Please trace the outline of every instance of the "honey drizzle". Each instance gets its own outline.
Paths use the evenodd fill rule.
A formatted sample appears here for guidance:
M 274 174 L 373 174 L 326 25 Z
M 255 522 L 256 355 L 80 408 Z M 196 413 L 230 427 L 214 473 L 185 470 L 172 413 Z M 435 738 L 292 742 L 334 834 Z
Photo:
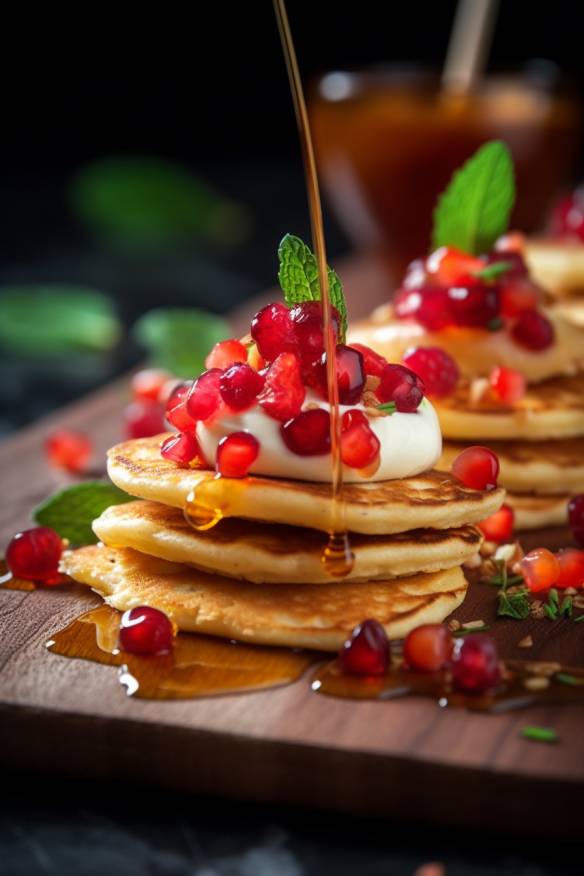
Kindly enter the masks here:
M 284 0 L 274 0 L 274 7 L 287 68 L 300 138 L 308 199 L 314 251 L 317 258 L 323 317 L 323 329 L 326 357 L 328 397 L 330 406 L 330 421 L 332 472 L 332 501 L 329 540 L 323 551 L 321 559 L 326 572 L 333 577 L 344 577 L 350 573 L 354 560 L 344 522 L 344 510 L 342 496 L 343 473 L 340 449 L 340 418 L 338 388 L 336 373 L 336 353 L 328 279 L 328 270 L 319 184 L 308 114 L 292 36 Z

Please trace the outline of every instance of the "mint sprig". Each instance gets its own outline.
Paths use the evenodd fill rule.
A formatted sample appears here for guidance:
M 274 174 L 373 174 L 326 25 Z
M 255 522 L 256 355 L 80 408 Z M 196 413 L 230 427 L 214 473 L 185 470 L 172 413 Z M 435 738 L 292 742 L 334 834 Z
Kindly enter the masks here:
M 488 251 L 507 228 L 510 214 L 515 200 L 515 189 L 513 163 L 509 149 L 502 141 L 494 140 L 483 145 L 453 176 L 445 192 L 440 196 L 433 218 L 434 222 L 432 244 L 435 249 L 444 246 L 456 247 L 468 253 L 477 255 Z
M 67 538 L 72 544 L 81 545 L 96 543 L 97 539 L 91 525 L 94 519 L 98 518 L 109 506 L 132 501 L 132 497 L 125 493 L 109 481 L 89 481 L 64 489 L 49 497 L 34 510 L 33 515 L 35 522 L 41 525 L 51 527 L 63 538 Z
M 278 250 L 279 264 L 278 279 L 283 292 L 286 303 L 290 306 L 306 301 L 321 301 L 321 294 L 317 260 L 310 248 L 297 236 L 290 234 L 286 234 L 280 244 Z M 328 280 L 330 301 L 339 313 L 341 320 L 339 340 L 341 344 L 345 342 L 347 329 L 347 309 L 341 282 L 336 272 L 328 267 Z

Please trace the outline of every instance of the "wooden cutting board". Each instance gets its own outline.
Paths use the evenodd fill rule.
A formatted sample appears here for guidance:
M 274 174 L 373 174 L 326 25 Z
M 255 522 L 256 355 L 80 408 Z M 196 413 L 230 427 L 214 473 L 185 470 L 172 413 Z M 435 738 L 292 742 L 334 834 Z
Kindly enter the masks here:
M 517 831 L 542 830 L 542 809 L 547 833 L 570 834 L 581 825 L 581 802 L 584 791 L 584 710 L 578 706 L 540 706 L 494 715 L 442 709 L 432 700 L 412 697 L 386 702 L 337 700 L 315 695 L 307 677 L 288 687 L 252 694 L 170 702 L 151 702 L 127 698 L 113 668 L 51 655 L 44 648 L 53 633 L 99 600 L 78 590 L 1 591 L 0 599 L 0 762 L 11 767 L 121 781 L 125 779 L 238 798 L 298 804 L 449 824 Z M 44 438 L 57 424 L 91 433 L 101 460 L 107 448 L 120 438 L 120 411 L 128 395 L 125 381 L 106 388 L 18 434 L 0 447 L 0 467 L 3 499 L 0 509 L 0 543 L 4 546 L 15 531 L 30 524 L 30 509 L 65 482 L 46 467 L 42 449 Z M 516 644 L 530 630 L 536 643 L 528 656 L 584 665 L 584 631 L 581 625 L 542 621 L 509 622 L 497 624 L 498 641 L 505 656 L 524 656 Z M 386 296 L 385 277 L 373 262 L 350 261 L 341 269 L 355 318 Z M 462 619 L 492 619 L 494 596 L 488 587 L 475 586 L 459 614 Z M 554 727 L 560 740 L 552 746 L 522 740 L 521 727 L 530 724 Z M 535 543 L 557 547 L 568 535 L 558 530 L 538 534 Z M 254 302 L 233 317 L 238 329 L 243 329 Z

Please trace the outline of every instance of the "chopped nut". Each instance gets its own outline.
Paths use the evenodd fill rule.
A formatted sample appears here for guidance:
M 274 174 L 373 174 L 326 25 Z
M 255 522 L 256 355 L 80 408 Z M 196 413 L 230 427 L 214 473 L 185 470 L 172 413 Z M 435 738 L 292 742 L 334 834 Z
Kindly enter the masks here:
M 532 605 L 530 608 L 530 612 L 531 616 L 535 619 L 543 619 L 546 615 L 544 607 L 542 606 L 535 608 Z
M 379 386 L 381 381 L 379 377 L 374 375 L 367 375 L 365 383 L 365 388 L 364 386 L 365 391 L 375 392 L 375 391 Z
M 495 574 L 497 570 L 495 565 L 491 559 L 487 559 L 482 561 L 479 569 L 480 573 L 481 579 L 490 579 Z
M 481 628 L 485 626 L 485 622 L 481 619 L 477 620 L 466 622 L 462 624 L 462 628 L 466 630 L 470 630 L 474 629 Z
M 497 549 L 496 543 L 491 541 L 484 541 L 480 548 L 480 552 L 483 557 L 492 557 L 495 553 Z
M 539 662 L 530 662 L 527 666 L 528 670 L 535 675 L 550 677 L 557 672 L 561 671 L 561 664 L 557 662 L 549 661 L 548 662 L 543 661 Z
M 365 407 L 375 407 L 377 410 L 377 405 L 379 405 L 379 400 L 375 394 L 369 390 L 365 390 L 363 394 L 363 403 Z
M 472 556 L 463 563 L 463 568 L 470 570 L 476 569 L 480 566 L 482 561 L 479 553 Z
M 574 596 L 578 594 L 578 590 L 576 588 L 570 587 L 565 589 L 564 594 L 570 596 Z
M 494 559 L 498 561 L 503 560 L 506 565 L 513 559 L 516 552 L 516 545 L 517 544 L 513 543 L 506 544 L 500 545 L 496 548 L 494 555 Z
M 536 691 L 543 690 L 549 687 L 550 683 L 550 679 L 546 677 L 537 677 L 528 678 L 523 681 L 524 687 L 532 691 Z
M 508 595 L 512 595 L 516 593 L 523 592 L 524 590 L 524 586 L 520 584 L 518 585 L 513 585 L 506 588 L 506 592 Z
M 477 378 L 472 380 L 469 387 L 469 402 L 470 406 L 477 406 L 489 392 L 490 387 L 489 378 Z
M 523 638 L 517 643 L 518 647 L 523 648 L 531 648 L 533 645 L 533 639 L 531 635 L 528 635 Z
M 369 406 L 365 406 L 365 412 L 368 417 L 382 417 L 387 415 L 382 411 L 381 411 L 376 407 Z
M 574 597 L 573 601 L 573 605 L 575 608 L 582 609 L 584 608 L 584 595 L 580 596 L 581 595 Z
M 451 619 L 448 623 L 448 628 L 451 632 L 455 632 L 459 630 L 461 627 L 461 623 L 459 620 L 455 619 Z

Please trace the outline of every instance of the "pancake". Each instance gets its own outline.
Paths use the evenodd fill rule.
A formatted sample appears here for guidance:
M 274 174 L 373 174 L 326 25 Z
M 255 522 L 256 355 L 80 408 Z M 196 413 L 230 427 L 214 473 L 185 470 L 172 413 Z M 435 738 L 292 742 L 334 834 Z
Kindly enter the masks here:
M 505 440 L 540 441 L 544 439 L 560 439 L 584 436 L 584 372 L 576 376 L 554 378 L 530 387 L 522 400 L 513 408 L 500 405 L 488 396 L 470 406 L 468 385 L 462 383 L 452 396 L 434 402 L 444 438 L 458 440 L 469 440 L 475 443 L 483 443 L 490 440 Z
M 534 280 L 547 291 L 556 296 L 564 296 L 581 295 L 584 291 L 584 245 L 577 241 L 563 241 L 543 239 L 533 239 L 527 242 L 524 255 L 530 272 Z
M 348 343 L 358 342 L 370 346 L 391 362 L 399 362 L 408 348 L 416 346 L 437 346 L 445 350 L 455 359 L 463 376 L 472 379 L 478 376 L 488 376 L 495 364 L 521 371 L 531 384 L 562 375 L 572 375 L 584 369 L 584 332 L 564 319 L 556 309 L 546 309 L 545 313 L 554 325 L 556 339 L 554 344 L 545 350 L 534 352 L 516 344 L 508 331 L 489 332 L 481 329 L 452 327 L 436 332 L 430 332 L 412 319 L 400 320 L 395 318 L 390 304 L 376 310 L 368 319 L 354 324 L 349 334 Z
M 580 328 L 584 329 L 584 294 L 581 293 L 579 296 L 572 296 L 557 302 L 556 308 L 564 318 Z
M 515 526 L 517 530 L 525 530 L 568 525 L 567 505 L 570 495 L 545 495 L 507 493 L 506 501 L 515 511 Z
M 210 572 L 259 583 L 330 583 L 330 578 L 323 569 L 320 556 L 327 537 L 318 531 L 232 518 L 224 520 L 212 529 L 204 532 L 195 531 L 186 521 L 180 510 L 149 501 L 135 501 L 110 507 L 93 524 L 94 531 L 106 545 L 133 549 L 158 558 L 191 565 Z M 390 536 L 368 536 L 357 534 L 351 535 L 351 547 L 356 557 L 351 575 L 342 580 L 362 580 L 386 579 L 421 572 L 432 572 L 460 565 L 477 553 L 482 541 L 481 533 L 471 526 L 445 530 L 418 530 Z
M 461 603 L 466 592 L 467 583 L 460 567 L 431 574 L 421 574 L 386 582 L 352 583 L 333 582 L 319 585 L 283 585 L 272 587 L 239 582 L 147 556 L 131 550 L 91 546 L 64 553 L 62 569 L 76 580 L 93 588 L 113 607 L 123 611 L 143 603 L 165 611 L 182 631 L 203 633 L 256 644 L 277 645 L 335 651 L 341 647 L 349 632 L 365 618 L 374 617 L 382 623 L 391 638 L 400 638 L 420 624 L 440 622 Z
M 224 516 L 265 521 L 328 531 L 331 518 L 331 484 L 251 476 L 240 480 L 216 479 L 210 470 L 183 469 L 160 456 L 160 445 L 166 434 L 150 438 L 131 440 L 112 448 L 108 454 L 108 474 L 117 486 L 131 495 L 182 509 L 190 492 L 204 484 L 206 504 L 223 509 Z M 345 524 L 349 531 L 367 534 L 388 534 L 426 528 L 447 529 L 477 522 L 496 511 L 504 501 L 503 489 L 482 492 L 465 487 L 448 473 L 431 471 L 408 479 L 347 484 L 343 488 Z
M 536 442 L 514 441 L 488 441 L 488 445 L 498 456 L 500 464 L 499 484 L 513 493 L 533 493 L 540 494 L 577 493 L 584 492 L 584 437 Z M 449 471 L 453 460 L 469 443 L 445 441 L 443 448 L 443 453 L 437 467 Z

